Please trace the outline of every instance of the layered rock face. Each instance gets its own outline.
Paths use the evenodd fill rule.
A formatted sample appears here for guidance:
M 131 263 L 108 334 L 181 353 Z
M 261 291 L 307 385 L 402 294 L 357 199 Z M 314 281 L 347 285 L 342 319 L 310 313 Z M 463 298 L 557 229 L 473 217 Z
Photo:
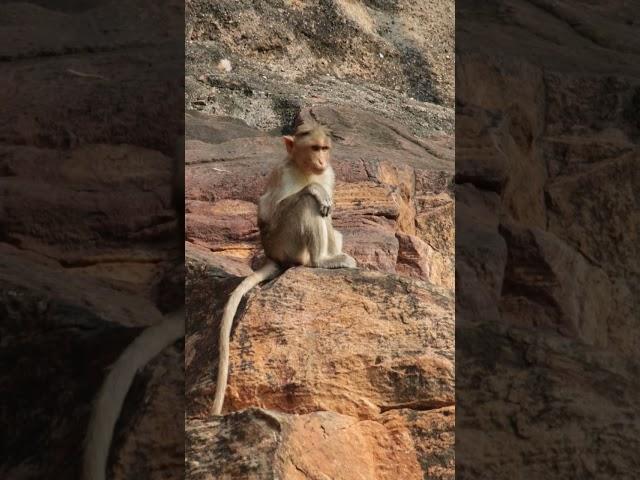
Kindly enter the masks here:
M 9 479 L 77 478 L 91 403 L 107 369 L 144 326 L 161 320 L 161 312 L 174 309 L 183 302 L 182 247 L 173 196 L 175 142 L 181 130 L 182 42 L 181 2 L 126 2 L 75 0 L 52 2 L 45 1 L 0 3 L 0 105 L 0 341 L 2 345 L 0 477 Z M 183 478 L 184 452 L 184 400 L 183 347 L 179 344 L 166 350 L 137 377 L 116 430 L 108 478 Z
M 190 1 L 187 12 L 186 145 L 187 332 L 185 352 L 187 409 L 186 475 L 193 479 L 289 478 L 451 479 L 454 473 L 454 252 L 452 60 L 443 50 L 452 49 L 453 3 L 435 2 L 432 11 L 413 2 L 218 2 Z M 230 291 L 262 261 L 257 225 L 257 200 L 273 167 L 286 153 L 280 136 L 290 131 L 295 118 L 311 116 L 332 128 L 336 182 L 333 224 L 344 236 L 344 249 L 360 264 L 357 270 L 294 268 L 250 292 L 237 313 L 231 339 L 229 384 L 222 418 L 210 416 L 216 378 L 219 320 Z
M 457 473 L 463 478 L 635 478 L 640 467 L 636 454 L 640 432 L 638 368 L 639 271 L 640 179 L 639 123 L 640 51 L 632 6 L 619 2 L 603 4 L 534 1 L 499 4 L 484 9 L 470 2 L 459 3 L 456 102 L 456 215 L 457 435 Z

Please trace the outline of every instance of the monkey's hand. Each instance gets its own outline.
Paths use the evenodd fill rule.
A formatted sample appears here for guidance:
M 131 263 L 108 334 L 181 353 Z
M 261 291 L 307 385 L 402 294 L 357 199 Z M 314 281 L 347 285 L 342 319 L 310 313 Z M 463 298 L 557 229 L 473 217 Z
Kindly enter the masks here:
M 332 199 L 329 197 L 328 199 L 324 199 L 318 203 L 320 203 L 320 212 L 321 216 L 326 217 L 330 215 L 332 211 Z
M 318 203 L 319 207 L 319 212 L 321 216 L 325 217 L 331 214 L 333 204 L 332 199 L 330 194 L 319 184 L 314 183 L 308 186 L 309 193 L 315 198 Z

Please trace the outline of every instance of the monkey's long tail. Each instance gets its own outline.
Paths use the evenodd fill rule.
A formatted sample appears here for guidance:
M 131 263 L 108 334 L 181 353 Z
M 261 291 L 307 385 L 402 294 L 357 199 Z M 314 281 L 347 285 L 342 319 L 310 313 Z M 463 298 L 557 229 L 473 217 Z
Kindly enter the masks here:
M 128 391 L 134 379 L 136 372 L 162 351 L 185 334 L 185 325 L 184 310 L 167 317 L 159 323 L 145 329 L 124 351 L 118 359 L 112 366 L 96 398 L 86 437 L 83 463 L 82 480 L 105 480 L 107 461 L 115 425 L 120 413 Z
M 267 263 L 261 268 L 245 278 L 236 288 L 230 296 L 225 306 L 221 322 L 219 342 L 219 359 L 217 381 L 213 408 L 212 412 L 215 416 L 221 414 L 228 377 L 229 355 L 229 346 L 231 329 L 234 317 L 243 296 L 261 282 L 274 278 L 282 271 L 281 267 L 271 260 L 267 260 Z

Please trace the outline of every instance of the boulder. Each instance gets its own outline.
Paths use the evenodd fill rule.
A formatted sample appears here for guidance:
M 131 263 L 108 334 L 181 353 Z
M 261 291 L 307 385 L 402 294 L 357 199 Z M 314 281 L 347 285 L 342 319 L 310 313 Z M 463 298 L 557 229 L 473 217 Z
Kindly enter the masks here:
M 254 408 L 211 420 L 193 420 L 187 423 L 186 458 L 186 476 L 195 480 L 248 478 L 305 480 L 313 478 L 339 478 L 347 480 L 360 478 L 424 480 L 453 478 L 453 436 L 454 410 L 449 407 L 428 412 L 397 410 L 381 415 L 376 420 L 363 420 L 327 411 L 296 415 Z
M 447 291 L 424 282 L 380 273 L 361 271 L 309 269 L 301 267 L 289 270 L 280 277 L 250 295 L 241 313 L 237 315 L 230 348 L 230 378 L 225 403 L 226 412 L 254 406 L 295 413 L 328 410 L 363 418 L 396 408 L 426 409 L 452 405 L 454 401 L 453 330 L 453 299 Z M 219 299 L 227 289 L 198 275 L 192 277 L 191 269 L 211 268 L 189 255 L 189 326 L 186 357 L 188 404 L 196 406 L 187 414 L 206 418 L 212 402 L 212 388 L 215 383 L 217 337 L 223 301 L 215 300 L 212 313 L 212 295 L 200 296 L 196 292 L 209 291 Z

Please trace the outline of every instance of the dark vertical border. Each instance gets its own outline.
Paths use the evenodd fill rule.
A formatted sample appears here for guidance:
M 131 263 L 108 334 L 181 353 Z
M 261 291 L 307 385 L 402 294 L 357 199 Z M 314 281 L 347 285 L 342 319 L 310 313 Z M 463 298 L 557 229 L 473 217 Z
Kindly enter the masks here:
M 639 386 L 637 378 L 639 360 L 640 198 L 639 149 L 640 33 L 637 2 L 535 2 L 457 2 L 456 61 L 456 388 L 457 408 L 456 441 L 457 477 L 462 479 L 565 478 L 636 478 L 640 468 L 636 452 L 640 445 Z
M 0 478 L 77 478 L 91 402 L 108 367 L 141 329 L 184 305 L 183 191 L 184 79 L 184 2 L 72 0 L 0 2 L 0 305 Z M 183 345 L 178 344 L 166 350 L 137 376 L 118 424 L 111 454 L 109 478 L 184 478 L 184 394 Z

